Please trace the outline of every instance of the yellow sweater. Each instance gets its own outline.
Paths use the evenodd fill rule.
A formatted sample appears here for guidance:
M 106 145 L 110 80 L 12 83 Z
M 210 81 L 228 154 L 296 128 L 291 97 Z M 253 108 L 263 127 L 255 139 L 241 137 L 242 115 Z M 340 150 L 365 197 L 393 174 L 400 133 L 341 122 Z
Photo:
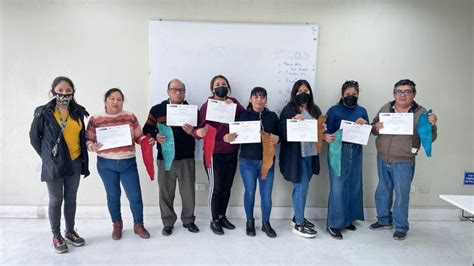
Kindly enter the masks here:
M 63 133 L 63 136 L 68 148 L 70 154 L 71 160 L 75 160 L 79 157 L 81 153 L 80 138 L 80 132 L 82 128 L 82 124 L 81 124 L 80 120 L 74 120 L 70 115 Z M 61 126 L 61 124 L 58 111 L 55 108 L 54 115 L 59 125 Z M 63 121 L 66 119 L 66 115 L 61 113 Z

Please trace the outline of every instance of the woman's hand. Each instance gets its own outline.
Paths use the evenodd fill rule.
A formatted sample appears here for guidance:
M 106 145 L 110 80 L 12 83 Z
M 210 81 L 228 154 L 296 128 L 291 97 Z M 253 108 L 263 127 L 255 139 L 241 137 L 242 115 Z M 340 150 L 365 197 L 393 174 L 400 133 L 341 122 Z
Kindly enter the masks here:
M 235 141 L 236 137 L 237 137 L 237 133 L 229 133 L 225 135 L 224 134 L 223 141 L 229 143 Z
M 379 132 L 381 128 L 382 129 L 383 128 L 383 124 L 382 122 L 378 122 L 374 124 L 374 127 L 377 132 Z
M 279 137 L 280 136 L 269 133 L 269 137 L 272 144 L 277 144 L 279 140 Z
M 228 104 L 231 104 L 235 102 L 231 99 L 229 98 L 228 98 L 224 101 Z
M 334 134 L 326 134 L 328 133 L 324 134 L 324 140 L 328 143 L 332 143 L 335 139 L 336 138 Z
M 155 143 L 155 139 L 151 138 L 149 138 L 148 143 L 148 144 L 152 146 L 155 145 L 156 141 Z
M 438 120 L 436 115 L 432 113 L 428 116 L 428 118 L 429 122 L 433 125 L 431 126 L 435 126 L 437 122 L 437 120 Z
M 157 133 L 156 138 L 157 142 L 161 144 L 165 143 L 166 141 L 166 136 L 160 135 L 162 134 Z
M 185 131 L 188 135 L 192 135 L 193 128 L 192 126 L 188 124 L 184 124 L 182 127 L 183 131 Z
M 291 119 L 301 120 L 304 120 L 304 116 L 302 114 L 298 114 L 296 115 Z
M 94 143 L 90 145 L 90 147 L 91 151 L 96 152 L 103 146 L 101 143 Z
M 355 122 L 357 124 L 361 125 L 368 124 L 368 120 L 367 122 L 366 120 L 362 118 L 358 118 Z
M 207 127 L 200 128 L 196 130 L 196 135 L 201 138 L 204 138 L 208 131 L 208 127 L 206 126 Z

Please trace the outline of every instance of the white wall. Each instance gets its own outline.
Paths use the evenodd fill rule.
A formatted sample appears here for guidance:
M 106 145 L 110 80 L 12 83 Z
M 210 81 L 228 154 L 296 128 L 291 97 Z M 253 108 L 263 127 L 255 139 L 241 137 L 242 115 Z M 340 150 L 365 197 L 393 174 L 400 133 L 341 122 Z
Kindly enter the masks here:
M 314 23 L 320 25 L 320 36 L 316 96 L 317 102 L 324 111 L 337 102 L 342 82 L 348 79 L 360 80 L 361 87 L 361 105 L 366 106 L 372 119 L 380 107 L 390 99 L 393 83 L 402 78 L 412 78 L 418 85 L 417 101 L 439 115 L 439 136 L 433 147 L 433 157 L 428 160 L 423 153 L 418 156 L 411 205 L 421 207 L 448 206 L 437 198 L 439 194 L 473 194 L 473 189 L 461 186 L 463 170 L 474 170 L 473 115 L 474 7 L 471 1 L 194 1 L 2 1 L 0 50 L 2 58 L 0 112 L 1 129 L 0 176 L 0 205 L 47 205 L 47 191 L 36 170 L 39 159 L 29 144 L 28 131 L 35 107 L 47 102 L 50 83 L 58 75 L 70 76 L 77 86 L 77 98 L 92 114 L 103 110 L 102 95 L 109 87 L 118 86 L 124 90 L 126 98 L 125 108 L 135 113 L 143 124 L 147 115 L 151 95 L 149 83 L 148 20 L 153 19 L 202 21 L 289 23 Z M 91 176 L 82 181 L 78 198 L 80 205 L 105 205 L 105 191 L 95 168 L 95 156 L 91 154 Z M 373 196 L 377 181 L 375 162 L 375 148 L 372 139 L 364 154 L 364 197 L 366 207 L 374 207 Z M 328 191 L 326 152 L 323 153 L 322 175 L 314 177 L 308 200 L 308 206 L 326 206 Z M 273 195 L 275 206 L 290 206 L 291 186 L 277 174 Z M 151 184 L 142 166 L 140 172 L 145 205 L 156 205 L 158 201 L 157 183 Z M 231 202 L 235 207 L 242 204 L 242 188 L 240 177 L 236 175 Z M 207 192 L 197 192 L 197 203 L 202 206 L 206 205 Z M 206 183 L 206 178 L 199 163 L 197 182 Z

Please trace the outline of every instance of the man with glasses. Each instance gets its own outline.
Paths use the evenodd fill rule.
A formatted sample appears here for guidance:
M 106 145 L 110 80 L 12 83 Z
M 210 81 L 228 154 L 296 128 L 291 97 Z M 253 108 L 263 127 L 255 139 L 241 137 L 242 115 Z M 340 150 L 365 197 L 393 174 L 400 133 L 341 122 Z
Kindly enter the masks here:
M 415 158 L 420 148 L 420 140 L 417 132 L 418 122 L 421 114 L 427 113 L 426 109 L 414 101 L 416 94 L 416 85 L 412 80 L 405 79 L 397 82 L 394 86 L 393 94 L 394 100 L 384 105 L 375 117 L 373 121 L 373 128 L 372 133 L 376 135 L 377 163 L 379 181 L 375 194 L 375 201 L 377 213 L 377 221 L 368 228 L 374 230 L 391 229 L 395 223 L 395 231 L 392 237 L 396 240 L 401 240 L 405 239 L 409 227 L 408 218 L 409 198 L 410 190 L 415 168 Z M 383 123 L 379 121 L 379 113 L 413 113 L 413 118 L 414 130 L 413 135 L 397 135 L 379 134 L 379 130 L 383 128 Z M 430 114 L 428 119 L 432 126 L 432 142 L 437 136 L 436 115 Z M 395 199 L 393 202 L 393 193 L 395 193 Z
M 194 158 L 195 140 L 192 134 L 193 126 L 186 124 L 181 127 L 171 127 L 173 132 L 174 139 L 175 155 L 170 171 L 165 171 L 165 166 L 161 149 L 161 145 L 157 145 L 158 151 L 158 171 L 159 201 L 162 221 L 164 227 L 161 233 L 165 236 L 171 235 L 177 218 L 173 205 L 175 196 L 176 185 L 176 181 L 178 181 L 182 204 L 181 219 L 185 228 L 194 233 L 200 232 L 195 223 L 195 217 L 194 213 L 195 203 L 195 162 Z M 151 108 L 147 121 L 143 129 L 144 134 L 149 134 L 157 140 L 161 144 L 166 142 L 166 137 L 160 134 L 157 128 L 158 123 L 166 124 L 166 116 L 167 104 L 188 104 L 185 98 L 186 91 L 184 83 L 177 79 L 173 79 L 168 84 L 167 93 L 169 98 L 156 105 Z

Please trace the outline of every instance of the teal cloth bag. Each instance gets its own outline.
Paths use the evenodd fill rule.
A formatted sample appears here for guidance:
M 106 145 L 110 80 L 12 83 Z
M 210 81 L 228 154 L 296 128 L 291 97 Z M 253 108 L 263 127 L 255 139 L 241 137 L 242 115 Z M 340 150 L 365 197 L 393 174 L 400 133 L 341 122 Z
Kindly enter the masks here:
M 157 128 L 158 126 L 159 134 L 165 136 L 167 141 L 161 144 L 160 143 L 162 150 L 163 158 L 165 167 L 165 171 L 170 171 L 175 156 L 174 137 L 172 129 L 164 124 L 158 123 Z
M 329 159 L 329 163 L 331 168 L 334 172 L 336 176 L 340 176 L 341 174 L 341 159 L 342 139 L 342 129 L 338 129 L 334 134 L 336 138 L 333 142 L 329 144 L 329 149 L 328 153 Z
M 421 114 L 419 118 L 417 130 L 419 138 L 424 149 L 426 153 L 427 157 L 431 157 L 432 151 L 432 125 L 429 121 L 428 117 L 432 112 L 431 108 L 430 110 L 425 113 Z

